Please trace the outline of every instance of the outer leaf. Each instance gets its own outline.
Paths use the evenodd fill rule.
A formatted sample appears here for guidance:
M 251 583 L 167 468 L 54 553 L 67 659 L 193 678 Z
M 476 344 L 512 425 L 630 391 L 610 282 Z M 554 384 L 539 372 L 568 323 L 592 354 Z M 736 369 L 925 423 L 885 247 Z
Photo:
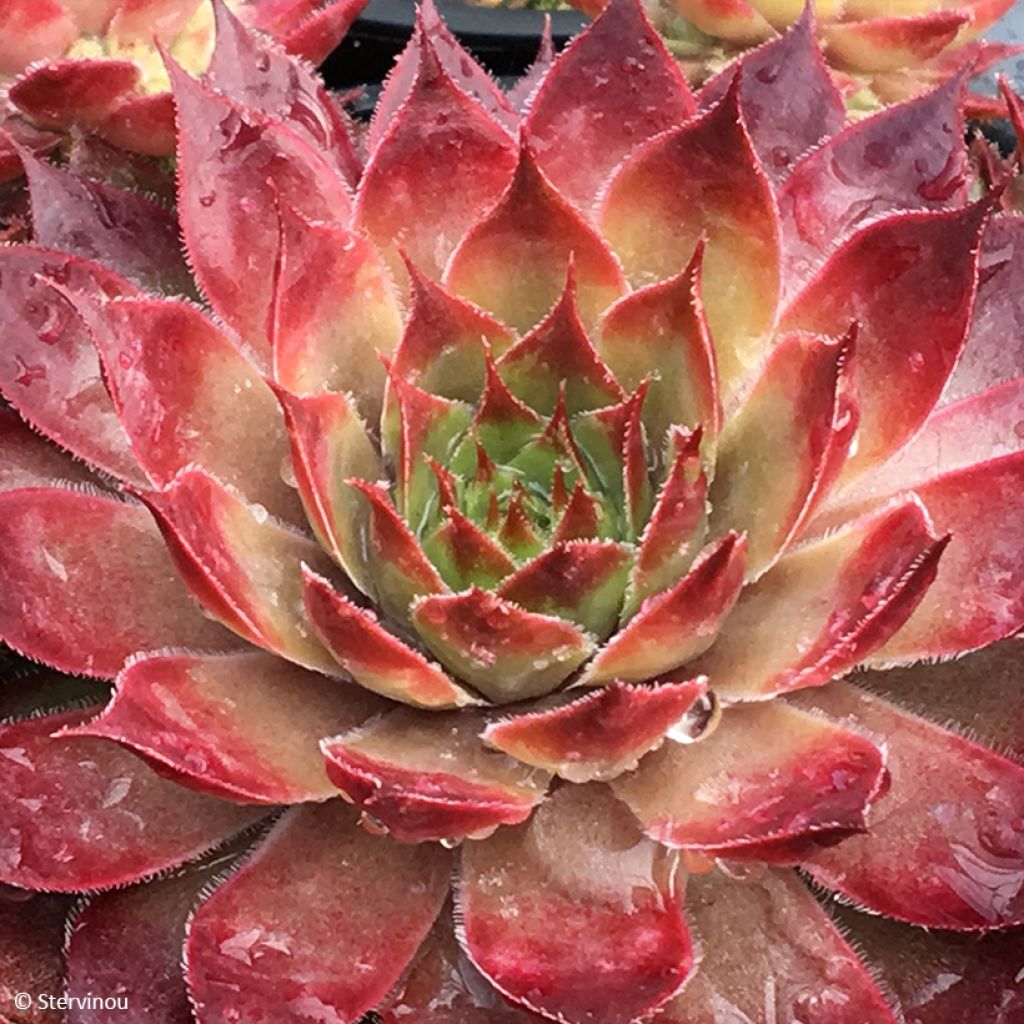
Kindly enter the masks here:
M 815 880 L 884 915 L 928 927 L 981 930 L 1021 923 L 1024 913 L 1024 843 L 1022 839 L 1024 771 L 1021 765 L 843 683 L 799 695 L 802 706 L 813 706 L 887 738 L 891 788 L 874 810 L 869 835 L 853 837 L 830 849 L 817 852 L 803 865 Z
M 0 859 L 0 881 L 18 886 L 58 891 L 109 888 L 147 877 L 192 859 L 259 819 L 263 811 L 192 793 L 154 774 L 138 757 L 105 740 L 53 737 L 57 730 L 82 723 L 97 708 L 52 714 L 6 725 L 0 729 L 0 749 L 5 752 L 2 770 L 4 857 Z
M 264 508 L 249 505 L 200 469 L 187 469 L 161 491 L 143 495 L 158 524 L 180 573 L 198 600 L 214 616 L 245 639 L 297 663 L 335 674 L 337 665 L 312 633 L 302 606 L 300 564 L 306 563 L 327 574 L 332 569 L 318 544 L 271 519 Z
M 60 991 L 63 975 L 63 952 L 68 902 L 65 898 L 47 895 L 35 895 L 27 901 L 19 899 L 0 902 L 0 1006 L 13 1008 L 15 996 L 22 992 L 37 993 L 56 993 Z M 20 1012 L 16 1024 L 58 1024 L 58 1016 L 39 1007 L 34 1001 L 28 1012 Z
M 923 506 L 911 499 L 859 520 L 846 530 L 788 554 L 743 593 L 713 647 L 699 661 L 699 670 L 714 678 L 716 694 L 728 700 L 762 699 L 809 686 L 820 686 L 845 673 L 891 637 L 912 614 L 935 577 L 938 560 L 949 538 L 936 542 Z
M 745 848 L 823 833 L 864 831 L 866 807 L 879 796 L 884 780 L 884 753 L 862 734 L 779 703 L 767 703 L 727 709 L 717 730 L 694 746 L 670 743 L 644 760 L 636 772 L 613 781 L 612 787 L 643 823 L 646 834 L 660 843 L 721 856 L 742 855 Z
M 854 333 L 836 341 L 805 333 L 791 333 L 779 341 L 740 410 L 727 425 L 720 438 L 714 476 L 708 491 L 711 508 L 709 527 L 713 537 L 729 529 L 746 532 L 749 546 L 748 575 L 758 575 L 793 541 L 838 469 L 843 464 L 858 419 L 850 398 L 851 377 L 855 371 Z
M 691 569 L 673 588 L 647 599 L 630 622 L 603 647 L 589 665 L 581 681 L 582 685 L 596 685 L 614 680 L 637 682 L 646 680 L 684 664 L 704 651 L 713 643 L 722 622 L 734 604 L 742 588 L 746 551 L 745 541 L 735 534 L 729 534 L 704 552 Z
M 826 260 L 827 255 L 857 228 L 882 215 L 902 210 L 933 210 L 955 208 L 965 200 L 966 152 L 961 144 L 962 124 L 959 103 L 962 80 L 956 77 L 929 94 L 855 123 L 802 160 L 793 170 L 779 196 L 788 282 L 793 290 Z
M 181 966 L 181 953 L 186 931 L 186 919 L 203 888 L 211 883 L 230 857 L 220 856 L 146 884 L 94 895 L 74 916 L 67 946 L 67 995 L 82 1000 L 82 1009 L 68 1010 L 68 1024 L 114 1024 L 125 1016 L 125 1010 L 89 1008 L 88 996 L 96 997 L 103 993 L 117 993 L 151 1024 L 179 1024 L 190 1019 L 191 1012 Z
M 168 210 L 142 195 L 60 170 L 47 162 L 23 156 L 32 202 L 33 237 L 39 245 L 96 261 L 144 288 L 171 293 L 189 293 L 192 289 L 191 277 L 181 253 L 177 220 Z
M 502 193 L 515 167 L 515 144 L 502 126 L 460 89 L 438 56 L 433 42 L 421 25 L 416 35 L 417 64 L 411 90 L 371 154 L 359 192 L 356 221 L 388 256 L 396 273 L 401 269 L 394 246 L 401 245 L 410 258 L 431 277 L 440 277 L 448 258 L 465 232 Z
M 372 596 L 374 591 L 362 544 L 369 526 L 370 510 L 346 481 L 353 477 L 373 481 L 384 475 L 379 455 L 350 399 L 342 393 L 330 392 L 300 397 L 274 386 L 274 391 L 282 405 L 291 449 L 291 465 L 308 520 L 321 544 L 342 567 L 355 585 L 363 592 Z
M 259 652 L 221 657 L 170 655 L 137 659 L 118 675 L 116 692 L 110 705 L 96 718 L 63 734 L 114 739 L 165 769 L 190 788 L 235 801 L 276 804 L 323 800 L 336 794 L 324 771 L 318 744 L 323 735 L 354 728 L 387 706 L 356 687 L 347 686 Z
M 360 608 L 333 589 L 327 581 L 304 568 L 303 579 L 305 605 L 314 629 L 324 644 L 348 674 L 365 688 L 401 702 L 427 708 L 450 707 L 475 703 L 474 699 L 457 685 L 436 665 L 383 627 L 371 611 Z
M 227 335 L 195 307 L 181 301 L 131 298 L 98 306 L 82 301 L 76 303 L 100 354 L 107 386 L 140 464 L 157 485 L 167 485 L 186 465 L 199 465 L 278 517 L 291 522 L 303 522 L 296 494 L 282 479 L 281 464 L 289 452 L 285 426 L 275 399 L 256 370 Z
M 537 152 L 539 165 L 558 190 L 588 213 L 609 173 L 637 144 L 684 121 L 696 107 L 678 63 L 670 55 L 637 0 L 612 0 L 593 24 L 572 43 L 545 78 L 532 103 L 523 131 Z M 571 137 L 571 147 L 563 143 Z
M 0 352 L 0 390 L 31 425 L 83 459 L 120 478 L 140 485 L 147 481 L 130 450 L 128 440 L 101 379 L 99 361 L 88 332 L 63 297 L 45 283 L 50 279 L 75 292 L 104 297 L 136 293 L 132 284 L 95 264 L 40 248 L 22 246 L 0 249 L 0 273 L 4 282 L 0 294 L 0 318 L 5 340 Z
M 85 467 L 32 430 L 13 411 L 0 409 L 0 491 L 66 482 L 76 484 L 95 483 L 96 479 Z
M 447 841 L 450 845 L 465 838 L 490 835 L 498 826 L 521 823 L 543 799 L 550 776 L 485 747 L 479 737 L 484 720 L 468 711 L 427 716 L 403 709 L 369 722 L 363 728 L 322 741 L 329 778 L 379 827 L 389 831 L 399 842 Z
M 488 726 L 483 735 L 486 742 L 521 761 L 544 769 L 574 783 L 611 779 L 636 767 L 640 757 L 661 745 L 665 737 L 687 720 L 688 714 L 706 693 L 707 680 L 702 677 L 686 682 L 667 682 L 657 686 L 633 687 L 616 683 L 561 705 L 501 720 Z
M 957 212 L 913 213 L 886 219 L 864 229 L 830 257 L 819 273 L 789 306 L 782 318 L 782 329 L 811 331 L 833 336 L 843 333 L 853 320 L 859 324 L 854 384 L 860 410 L 857 451 L 848 464 L 848 473 L 863 472 L 896 450 L 917 431 L 936 402 L 964 345 L 973 304 L 979 237 L 988 210 L 981 204 Z
M 493 313 L 502 321 L 522 333 L 530 329 L 550 310 L 560 295 L 570 259 L 574 262 L 580 311 L 585 326 L 593 326 L 601 312 L 627 289 L 621 269 L 606 242 L 552 186 L 537 166 L 535 154 L 524 145 L 512 180 L 495 206 L 469 231 L 453 254 L 445 276 L 446 284 L 454 291 Z
M 896 1024 L 896 1019 L 868 969 L 823 909 L 792 872 L 772 871 L 739 884 L 719 873 L 691 877 L 688 884 L 688 913 L 702 939 L 703 956 L 698 971 L 684 991 L 665 1008 L 660 1024 L 720 1024 L 724 1021 L 781 1021 L 805 1019 L 819 1024 Z
M 800 157 L 838 132 L 843 126 L 846 118 L 845 103 L 823 59 L 817 40 L 814 10 L 808 4 L 802 14 L 780 38 L 766 43 L 741 58 L 740 104 L 746 125 L 765 172 L 776 187 L 782 184 Z M 702 108 L 709 106 L 725 94 L 732 80 L 732 73 L 728 68 L 709 82 L 698 95 Z M 823 14 L 822 5 L 818 5 L 819 16 Z
M 206 74 L 217 89 L 243 106 L 255 109 L 281 120 L 284 124 L 330 160 L 338 174 L 353 188 L 361 172 L 361 164 L 342 114 L 330 98 L 322 82 L 301 62 L 290 58 L 244 26 L 223 0 L 214 3 L 216 41 Z
M 10 491 L 0 496 L 0 635 L 14 649 L 68 672 L 110 678 L 118 672 L 127 658 L 138 651 L 174 646 L 222 649 L 236 644 L 230 634 L 204 616 L 186 591 L 148 514 L 143 508 L 89 493 L 44 487 Z
M 549 1018 L 576 1024 L 609 1024 L 644 1018 L 678 991 L 692 969 L 692 947 L 681 908 L 682 896 L 667 854 L 641 837 L 625 808 L 603 786 L 567 787 L 556 792 L 527 825 L 503 830 L 490 839 L 465 849 L 458 897 L 463 929 L 462 942 L 473 962 L 503 994 Z
M 602 230 L 621 260 L 633 286 L 671 277 L 686 265 L 702 235 L 707 237 L 702 295 L 715 344 L 723 390 L 728 394 L 760 363 L 767 333 L 773 328 L 780 285 L 778 215 L 769 182 L 761 168 L 741 117 L 738 76 L 723 100 L 708 112 L 638 148 L 616 171 L 603 198 L 599 218 Z
M 356 814 L 341 801 L 292 810 L 282 818 L 255 855 L 204 902 L 192 919 L 185 949 L 186 975 L 199 1018 L 208 1024 L 228 1020 L 234 1011 L 251 1017 L 270 1014 L 277 1024 L 306 1024 L 312 1011 L 350 1024 L 379 1002 L 397 981 L 431 927 L 447 892 L 451 855 L 439 845 L 408 847 L 366 833 L 356 825 Z
M 401 316 L 390 277 L 378 253 L 366 239 L 347 228 L 329 223 L 311 223 L 287 208 L 280 209 L 280 249 L 273 289 L 271 336 L 274 379 L 297 394 L 334 390 L 351 392 L 363 416 L 376 427 L 382 407 L 385 373 L 378 356 L 391 354 L 401 334 Z
M 345 222 L 352 206 L 345 185 L 328 162 L 305 141 L 276 121 L 246 109 L 201 84 L 170 61 L 169 65 L 178 113 L 179 212 L 190 262 L 203 292 L 217 313 L 234 328 L 264 362 L 269 362 L 268 313 L 271 307 L 278 250 L 278 206 L 287 205 L 308 219 Z
M 954 369 L 943 395 L 943 401 L 950 401 L 978 394 L 991 385 L 1024 375 L 1024 333 L 1019 329 L 1024 320 L 1024 217 L 1006 215 L 991 220 L 984 230 L 979 265 L 979 283 L 968 338 L 961 358 Z
M 582 630 L 559 618 L 525 611 L 516 605 L 473 587 L 464 593 L 419 598 L 413 606 L 413 624 L 427 646 L 442 663 L 493 702 L 504 703 L 550 693 L 585 661 L 593 649 L 593 641 Z

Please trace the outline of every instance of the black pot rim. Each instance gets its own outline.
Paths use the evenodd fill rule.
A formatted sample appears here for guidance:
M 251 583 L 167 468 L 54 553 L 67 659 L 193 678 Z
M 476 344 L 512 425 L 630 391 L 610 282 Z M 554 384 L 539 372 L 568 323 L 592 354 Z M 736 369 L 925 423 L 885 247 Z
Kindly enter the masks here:
M 564 41 L 577 34 L 586 23 L 586 19 L 576 10 L 539 11 L 532 9 L 476 6 L 463 0 L 439 0 L 439 7 L 446 24 L 461 41 L 471 44 L 475 40 L 492 40 L 500 37 L 511 43 L 538 39 L 542 30 L 545 12 L 551 16 L 552 34 L 556 41 Z M 414 24 L 416 4 L 412 0 L 371 0 L 358 19 L 365 26 L 372 24 L 382 31 L 392 31 L 397 35 L 408 37 Z

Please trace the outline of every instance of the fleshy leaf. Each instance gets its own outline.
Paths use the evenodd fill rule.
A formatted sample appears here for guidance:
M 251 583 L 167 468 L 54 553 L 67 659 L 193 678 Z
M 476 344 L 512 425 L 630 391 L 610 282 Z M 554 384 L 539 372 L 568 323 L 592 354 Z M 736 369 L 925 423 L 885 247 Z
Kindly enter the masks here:
M 816 40 L 816 27 L 812 8 L 808 5 L 801 16 L 779 39 L 768 42 L 741 58 L 740 104 L 746 125 L 765 172 L 777 188 L 784 181 L 799 158 L 841 130 L 847 117 L 844 100 L 825 63 Z M 723 97 L 731 82 L 733 71 L 726 69 L 707 84 L 699 95 L 700 106 L 706 107 Z
M 962 930 L 982 930 L 1020 924 L 1024 918 L 1024 858 L 1022 840 L 1024 813 L 1024 766 L 846 684 L 838 683 L 826 688 L 806 691 L 796 698 L 803 707 L 814 707 L 886 738 L 892 785 L 873 810 L 869 835 L 851 837 L 834 848 L 818 851 L 802 865 L 817 882 L 880 914 L 923 926 Z
M 411 602 L 417 597 L 442 593 L 446 588 L 442 579 L 425 554 L 408 526 L 396 510 L 384 484 L 349 480 L 350 484 L 360 495 L 368 510 L 369 520 L 364 541 L 369 574 L 381 608 L 399 622 L 408 622 Z
M 966 196 L 966 151 L 962 144 L 963 130 L 959 99 L 963 81 L 956 77 L 929 94 L 852 124 L 797 164 L 778 196 L 783 229 L 785 273 L 783 280 L 798 286 L 824 262 L 829 253 L 856 229 L 881 215 L 902 210 L 935 210 L 961 206 Z
M 411 285 L 411 306 L 399 346 L 391 363 L 394 375 L 428 392 L 446 398 L 475 403 L 480 399 L 486 383 L 485 345 L 496 359 L 513 344 L 514 337 L 511 331 L 484 311 L 453 295 L 419 271 L 411 261 L 406 261 Z
M 10 0 L 0 13 L 0 39 L 4 40 L 0 48 L 0 72 L 5 76 L 16 75 L 28 64 L 38 60 L 59 57 L 74 40 L 77 34 L 76 24 L 64 6 L 56 0 Z
M 745 47 L 759 43 L 772 36 L 772 26 L 748 0 L 675 0 L 676 8 L 683 17 L 707 35 Z
M 13 1007 L 15 997 L 20 993 L 56 993 L 61 991 L 64 975 L 64 949 L 69 900 L 65 897 L 43 894 L 26 895 L 24 900 L 0 900 L 0 1006 Z M 26 1011 L 19 1011 L 17 1018 L 7 1017 L 18 1024 L 58 1024 L 59 1017 L 34 1003 Z
M 297 394 L 334 390 L 351 392 L 363 416 L 375 426 L 380 417 L 386 373 L 377 354 L 389 355 L 396 346 L 401 333 L 401 317 L 391 280 L 379 255 L 365 238 L 348 228 L 330 223 L 312 223 L 283 206 L 280 211 L 280 253 L 273 286 L 271 338 L 274 379 Z
M 474 699 L 457 685 L 436 665 L 383 627 L 371 611 L 359 607 L 337 591 L 324 579 L 305 569 L 303 575 L 305 605 L 314 630 L 342 667 L 360 686 L 393 699 L 419 707 L 434 708 L 454 707 L 475 703 Z
M 616 171 L 603 198 L 599 218 L 603 233 L 621 260 L 634 287 L 672 277 L 687 265 L 702 235 L 708 240 L 702 270 L 702 295 L 715 345 L 723 390 L 728 396 L 761 362 L 767 334 L 774 325 L 780 284 L 778 214 L 770 183 L 764 173 L 745 128 L 739 106 L 738 76 L 721 102 L 702 115 L 638 148 Z
M 617 623 L 623 595 L 632 560 L 632 551 L 629 546 L 615 542 L 577 540 L 557 543 L 525 564 L 503 582 L 497 592 L 500 597 L 532 612 L 559 617 L 575 623 L 592 635 L 604 639 L 611 635 Z
M 188 465 L 199 465 L 281 519 L 301 524 L 303 516 L 294 490 L 283 481 L 279 467 L 289 451 L 285 427 L 275 399 L 259 374 L 233 341 L 197 308 L 180 300 L 147 298 L 125 298 L 98 306 L 83 300 L 76 303 L 100 354 L 106 384 L 141 467 L 161 487 Z
M 543 421 L 540 416 L 511 392 L 499 373 L 489 353 L 486 360 L 486 374 L 484 390 L 474 415 L 473 425 L 474 431 L 491 457 L 501 463 L 509 462 L 530 441 L 542 434 Z
M 95 264 L 29 245 L 0 249 L 0 273 L 4 278 L 0 296 L 0 322 L 3 326 L 4 342 L 0 349 L 0 390 L 30 424 L 75 454 L 116 477 L 139 485 L 147 482 L 130 449 L 129 442 L 102 381 L 99 361 L 87 330 L 62 296 L 45 282 L 51 280 L 74 292 L 100 297 L 134 294 L 136 290 L 129 282 Z
M 21 488 L 64 483 L 97 483 L 96 479 L 83 465 L 36 433 L 11 410 L 0 408 L 0 492 Z
M 679 725 L 707 690 L 707 680 L 702 677 L 685 682 L 665 682 L 655 686 L 639 687 L 616 683 L 565 703 L 501 720 L 488 726 L 482 737 L 487 743 L 525 763 L 544 769 L 574 783 L 610 779 L 634 768 L 642 756 L 661 745 L 667 734 Z
M 611 786 L 643 823 L 645 833 L 661 844 L 723 856 L 741 855 L 744 848 L 812 835 L 864 830 L 866 807 L 877 798 L 884 781 L 884 753 L 861 733 L 776 702 L 738 706 L 727 710 L 716 730 L 697 744 L 668 743 L 645 759 L 636 772 L 613 781 Z
M 494 702 L 503 703 L 550 693 L 586 660 L 594 648 L 593 640 L 574 625 L 555 617 L 529 612 L 492 594 L 474 588 L 461 594 L 426 597 L 417 600 L 413 607 L 413 624 L 426 645 L 443 664 Z
M 15 650 L 69 672 L 112 679 L 132 653 L 172 646 L 223 649 L 238 645 L 231 635 L 204 616 L 187 592 L 148 513 L 143 508 L 89 493 L 46 487 L 8 491 L 0 497 L 0 635 Z
M 615 680 L 640 682 L 676 668 L 700 654 L 712 644 L 724 619 L 737 599 L 742 588 L 747 544 L 737 534 L 728 534 L 705 551 L 687 574 L 671 589 L 647 599 L 633 618 L 598 653 L 588 667 L 581 682 L 585 685 L 597 685 Z
M 837 67 L 859 72 L 878 73 L 924 63 L 940 54 L 955 41 L 969 20 L 969 14 L 956 10 L 932 10 L 913 17 L 889 17 L 861 21 L 847 20 L 823 27 L 827 55 Z
M 545 178 L 532 151 L 524 145 L 513 178 L 496 205 L 475 224 L 456 249 L 444 277 L 449 288 L 495 314 L 502 322 L 523 333 L 539 322 L 558 300 L 570 261 L 575 265 L 579 309 L 585 327 L 593 327 L 601 313 L 626 290 L 621 268 L 605 241 Z
M 746 532 L 749 546 L 748 575 L 760 574 L 782 552 L 799 532 L 834 473 L 829 471 L 844 461 L 857 420 L 850 403 L 851 375 L 856 371 L 854 331 L 836 341 L 811 334 L 792 333 L 779 340 L 743 405 L 727 424 L 719 440 L 714 479 L 709 486 L 710 532 L 716 536 L 728 529 Z
M 212 882 L 230 856 L 220 855 L 159 880 L 95 895 L 74 915 L 67 944 L 67 996 L 81 1000 L 81 1008 L 68 1010 L 68 1024 L 114 1024 L 124 1010 L 87 1008 L 100 992 L 119 993 L 150 1024 L 178 1024 L 192 1016 L 180 962 L 188 914 L 205 886 Z
M 913 488 L 934 522 L 935 531 L 953 533 L 941 563 L 937 578 L 906 625 L 869 660 L 878 665 L 904 663 L 924 657 L 947 656 L 978 648 L 1024 629 L 1024 567 L 1019 559 L 1024 528 L 1021 503 L 1024 486 L 1024 451 L 940 476 Z
M 734 1021 L 807 1020 L 819 1024 L 896 1024 L 896 1019 L 868 969 L 826 911 L 792 872 L 772 870 L 739 883 L 719 873 L 690 877 L 687 888 L 687 912 L 702 940 L 702 958 L 697 972 L 683 992 L 665 1007 L 658 1024 L 723 1024 L 722 1013 L 731 1014 Z
M 682 888 L 668 853 L 642 837 L 626 809 L 601 785 L 562 787 L 538 810 L 528 825 L 502 830 L 486 842 L 470 844 L 463 853 L 458 903 L 462 924 L 461 940 L 470 958 L 498 990 L 525 1007 L 568 1024 L 608 1024 L 645 1018 L 680 989 L 693 966 L 692 946 L 682 911 Z
M 223 0 L 213 4 L 216 29 L 216 40 L 207 71 L 208 78 L 219 91 L 243 106 L 258 110 L 281 120 L 283 124 L 328 158 L 339 175 L 352 187 L 356 186 L 361 170 L 360 161 L 340 110 L 334 105 L 321 81 L 302 63 L 288 57 L 267 40 L 256 35 L 243 25 Z
M 516 570 L 516 565 L 506 549 L 452 504 L 443 508 L 443 521 L 425 542 L 424 549 L 449 587 L 456 591 L 475 585 L 485 589 L 491 589 Z
M 722 418 L 715 353 L 700 295 L 700 272 L 705 247 L 700 241 L 686 269 L 675 277 L 638 289 L 615 303 L 604 316 L 595 342 L 598 352 L 625 388 L 633 391 L 645 380 L 650 380 L 642 417 L 654 448 L 659 448 L 671 425 L 702 426 L 709 444 L 717 437 Z
M 406 846 L 367 833 L 356 825 L 357 814 L 340 800 L 291 810 L 281 819 L 252 858 L 209 896 L 193 915 L 185 948 L 185 965 L 190 994 L 200 1021 L 225 1021 L 235 1012 L 253 1019 L 262 1016 L 279 1024 L 308 1024 L 311 1012 L 350 1024 L 383 999 L 402 974 L 431 927 L 447 893 L 451 854 L 437 845 Z
M 282 36 L 282 44 L 287 52 L 316 64 L 322 63 L 338 46 L 369 0 L 328 0 L 296 25 L 288 25 Z
M 259 652 L 222 657 L 163 655 L 135 660 L 119 674 L 112 703 L 95 719 L 62 734 L 113 739 L 169 772 L 176 780 L 196 790 L 240 802 L 284 804 L 324 800 L 337 794 L 324 772 L 318 744 L 324 735 L 356 727 L 388 705 L 362 691 Z
M 544 798 L 549 776 L 485 747 L 479 736 L 484 721 L 479 716 L 465 711 L 427 716 L 402 709 L 367 723 L 363 728 L 322 741 L 329 778 L 373 821 L 372 827 L 387 830 L 398 842 L 446 841 L 452 844 L 465 838 L 489 835 L 497 826 L 521 823 Z
M 772 569 L 744 591 L 713 648 L 700 659 L 698 668 L 715 680 L 716 694 L 728 700 L 761 699 L 810 686 L 820 686 L 847 672 L 895 633 L 906 621 L 927 591 L 948 538 L 936 542 L 923 506 L 913 498 L 864 518 L 841 532 L 802 547 L 782 558 Z
M 4 755 L 2 767 L 4 857 L 0 861 L 0 881 L 17 886 L 58 891 L 109 888 L 147 877 L 192 859 L 258 820 L 264 811 L 189 792 L 176 783 L 161 778 L 133 754 L 106 740 L 53 737 L 58 729 L 80 724 L 98 710 L 94 708 L 49 714 L 0 727 L 0 749 Z
M 283 408 L 291 450 L 291 465 L 308 520 L 322 545 L 342 567 L 355 586 L 372 597 L 374 591 L 362 544 L 368 529 L 370 510 L 347 481 L 353 477 L 373 481 L 384 475 L 381 460 L 351 400 L 339 391 L 305 396 L 295 396 L 276 386 L 275 392 Z
M 337 673 L 336 663 L 313 635 L 306 619 L 302 601 L 300 566 L 303 562 L 328 575 L 332 567 L 316 542 L 272 519 L 262 506 L 250 505 L 200 469 L 186 469 L 161 491 L 142 495 L 154 515 L 177 567 L 194 595 L 212 615 L 247 640 L 299 664 L 330 673 Z
M 634 567 L 631 572 L 622 615 L 623 620 L 630 618 L 645 599 L 672 586 L 683 576 L 699 552 L 705 537 L 707 525 L 706 501 L 707 479 L 701 464 L 701 444 L 703 435 L 700 427 L 689 433 L 677 427 L 670 434 L 670 449 L 671 463 L 651 514 L 640 540 Z
M 621 388 L 590 342 L 577 305 L 576 274 L 570 261 L 564 292 L 550 312 L 518 342 L 507 351 L 498 362 L 498 370 L 514 395 L 538 412 L 550 416 L 554 411 L 560 395 L 564 391 L 567 412 L 571 414 L 616 403 L 624 397 Z
M 946 402 L 978 394 L 989 386 L 1020 376 L 1024 367 L 1024 270 L 1024 217 L 1007 215 L 993 218 L 984 229 L 979 265 L 979 283 L 968 338 L 961 357 L 953 371 L 943 396 Z
M 356 221 L 389 258 L 396 273 L 401 269 L 395 246 L 400 246 L 420 269 L 435 279 L 441 276 L 448 258 L 464 234 L 506 187 L 515 167 L 515 143 L 504 129 L 458 86 L 439 58 L 432 39 L 420 26 L 414 41 L 417 64 L 411 89 L 372 152 L 358 194 Z
M 282 124 L 241 106 L 198 82 L 170 61 L 168 67 L 174 88 L 180 127 L 178 142 L 179 212 L 188 255 L 199 285 L 216 312 L 232 326 L 265 364 L 269 364 L 269 327 L 278 251 L 278 209 L 285 205 L 308 219 L 345 223 L 352 205 L 345 184 L 324 157 Z
M 649 21 L 639 0 L 612 0 L 591 26 L 566 48 L 534 97 L 523 131 L 537 154 L 538 164 L 556 188 L 585 212 L 589 212 L 606 178 L 620 161 L 639 143 L 682 122 L 694 112 L 695 104 L 677 61 L 673 59 Z M 572 138 L 572 146 L 563 145 L 566 138 Z
M 841 335 L 854 320 L 858 325 L 854 387 L 860 412 L 856 452 L 847 463 L 847 473 L 864 472 L 903 445 L 919 428 L 938 399 L 965 343 L 973 301 L 980 232 L 988 211 L 983 203 L 955 212 L 911 213 L 885 219 L 865 228 L 835 253 L 783 314 L 782 329 Z
M 48 162 L 23 157 L 31 195 L 33 235 L 35 241 L 46 248 L 68 252 L 85 259 L 97 261 L 141 287 L 163 292 L 189 294 L 192 290 L 191 278 L 181 253 L 177 220 L 168 210 L 142 195 L 60 170 Z

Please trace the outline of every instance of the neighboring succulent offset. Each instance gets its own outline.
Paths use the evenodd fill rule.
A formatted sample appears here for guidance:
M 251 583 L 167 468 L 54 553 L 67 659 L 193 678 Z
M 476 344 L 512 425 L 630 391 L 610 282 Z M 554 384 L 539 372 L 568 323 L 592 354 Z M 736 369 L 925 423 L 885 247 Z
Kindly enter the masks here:
M 160 157 L 174 152 L 174 107 L 158 46 L 165 46 L 175 60 L 194 74 L 206 70 L 213 44 L 213 18 L 208 0 L 4 0 L 0 5 L 0 182 L 19 171 L 16 144 L 39 153 L 57 140 L 49 130 L 81 125 L 126 149 Z M 228 0 L 240 18 L 254 28 L 270 33 L 291 53 L 319 64 L 336 46 L 364 6 L 367 0 Z
M 818 0 L 813 4 L 818 32 L 827 60 L 853 109 L 904 101 L 940 84 L 965 66 L 975 65 L 976 74 L 1021 51 L 1019 47 L 980 41 L 979 37 L 1014 6 L 1014 0 L 908 0 L 898 3 L 887 0 Z M 810 0 L 661 0 L 649 0 L 650 14 L 693 81 L 702 81 L 748 49 L 772 39 L 795 23 Z M 607 0 L 571 0 L 581 11 L 593 17 L 602 10 Z M 982 97 L 971 97 L 972 104 L 988 109 Z
M 968 200 L 959 81 L 849 128 L 806 18 L 695 98 L 635 0 L 618 0 L 556 61 L 545 51 L 525 82 L 503 96 L 426 6 L 367 132 L 365 167 L 312 77 L 217 6 L 217 47 L 205 82 L 170 64 L 178 115 L 179 216 L 191 269 L 209 309 L 151 292 L 189 287 L 173 218 L 149 200 L 26 157 L 36 242 L 0 250 L 0 389 L 17 411 L 0 419 L 0 638 L 62 674 L 28 674 L 0 690 L 0 881 L 25 890 L 93 892 L 75 913 L 66 950 L 69 995 L 125 993 L 134 1012 L 160 1024 L 189 1018 L 181 960 L 198 1021 L 352 1022 L 374 1007 L 386 1022 L 626 1024 L 707 1024 L 729 1018 L 829 1024 L 892 1024 L 897 1014 L 793 865 L 825 889 L 901 923 L 845 920 L 917 1024 L 1020 1014 L 1019 931 L 964 942 L 923 928 L 997 933 L 1024 923 L 1024 697 L 1019 678 L 1024 620 L 1023 294 L 1021 278 L 1023 223 Z M 0 956 L 12 994 L 56 967 L 63 943 L 56 897 L 0 903 Z M 998 236 L 1003 259 L 978 283 L 978 246 Z M 287 803 L 269 832 L 256 826 Z

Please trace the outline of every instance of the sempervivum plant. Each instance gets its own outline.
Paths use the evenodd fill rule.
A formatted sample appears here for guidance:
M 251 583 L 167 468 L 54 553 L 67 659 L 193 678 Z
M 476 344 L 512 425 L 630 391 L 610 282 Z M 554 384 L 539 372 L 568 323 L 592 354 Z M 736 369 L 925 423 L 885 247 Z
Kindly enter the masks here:
M 0 5 L 0 182 L 18 171 L 17 146 L 43 152 L 59 139 L 51 130 L 81 125 L 126 149 L 161 157 L 174 152 L 174 107 L 168 78 L 156 46 L 164 45 L 179 64 L 196 73 L 206 69 L 213 44 L 213 16 L 207 0 L 4 0 Z M 315 62 L 322 61 L 341 40 L 367 0 L 228 0 L 247 25 L 271 34 L 291 53 Z
M 137 1020 L 210 1024 L 355 1021 L 372 1008 L 387 1022 L 714 1023 L 870 1024 L 1009 1021 L 1024 1013 L 1017 927 L 1024 914 L 1024 716 L 1019 633 L 1024 624 L 1021 249 L 1008 244 L 979 280 L 980 240 L 1023 227 L 967 196 L 959 82 L 848 128 L 806 19 L 695 98 L 635 0 L 615 0 L 587 33 L 505 96 L 457 45 L 429 7 L 383 92 L 358 171 L 311 74 L 217 6 L 217 47 L 205 80 L 168 61 L 179 125 L 177 221 L 148 199 L 26 156 L 35 241 L 0 250 L 0 387 L 14 409 L 0 420 L 0 637 L 56 672 L 26 672 L 4 685 L 0 755 L 0 960 L 8 993 L 59 986 L 64 893 L 91 893 L 70 912 L 65 974 L 72 1022 L 124 1019 L 88 1001 L 121 996 Z M 878 982 L 805 882 L 891 920 L 842 911 L 884 979 Z

